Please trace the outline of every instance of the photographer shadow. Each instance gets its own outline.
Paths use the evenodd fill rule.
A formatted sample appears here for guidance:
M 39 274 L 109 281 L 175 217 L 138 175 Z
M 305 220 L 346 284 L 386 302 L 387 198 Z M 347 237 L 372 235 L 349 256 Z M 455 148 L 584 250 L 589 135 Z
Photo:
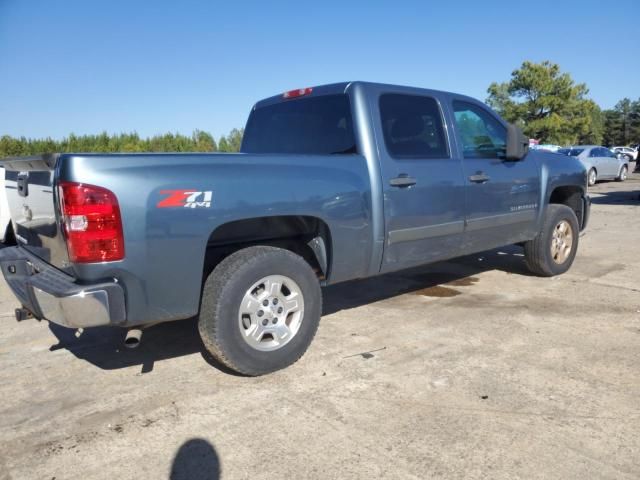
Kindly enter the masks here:
M 172 463 L 169 480 L 216 480 L 220 479 L 221 471 L 219 457 L 213 445 L 206 440 L 199 438 L 194 438 L 183 443 L 176 453 Z

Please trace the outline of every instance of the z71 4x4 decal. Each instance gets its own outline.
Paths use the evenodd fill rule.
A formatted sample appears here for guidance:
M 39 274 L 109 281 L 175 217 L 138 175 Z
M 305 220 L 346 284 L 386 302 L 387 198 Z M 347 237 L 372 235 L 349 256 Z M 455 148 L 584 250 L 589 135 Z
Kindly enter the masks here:
M 157 208 L 170 208 L 174 207 L 195 208 L 208 208 L 211 206 L 212 196 L 212 191 L 177 190 L 161 190 L 159 194 L 167 196 L 157 204 Z

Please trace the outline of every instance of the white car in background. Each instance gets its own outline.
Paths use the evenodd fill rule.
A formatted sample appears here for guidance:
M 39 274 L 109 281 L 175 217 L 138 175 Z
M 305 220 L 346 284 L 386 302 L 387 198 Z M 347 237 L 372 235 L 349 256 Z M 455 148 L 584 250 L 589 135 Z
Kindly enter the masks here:
M 561 146 L 553 144 L 539 144 L 532 147 L 530 147 L 536 150 L 542 150 L 556 153 L 558 150 L 562 148 Z
M 611 147 L 614 152 L 622 154 L 626 159 L 628 161 L 633 161 L 637 160 L 638 155 L 638 151 L 632 148 L 628 147 L 617 146 L 615 147 Z
M 5 169 L 0 166 L 0 242 L 4 242 L 7 230 L 10 220 L 10 216 L 6 192 L 5 187 Z

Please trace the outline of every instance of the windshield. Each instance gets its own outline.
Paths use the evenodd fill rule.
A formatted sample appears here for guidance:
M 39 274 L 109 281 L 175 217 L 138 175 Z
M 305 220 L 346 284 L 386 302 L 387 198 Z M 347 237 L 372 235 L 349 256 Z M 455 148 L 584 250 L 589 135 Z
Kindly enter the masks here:
M 559 153 L 570 156 L 577 156 L 581 154 L 584 150 L 585 149 L 569 148 L 563 148 L 558 150 L 558 154 Z
M 284 153 L 307 154 L 348 154 L 357 153 L 349 98 L 346 94 L 336 94 L 287 100 L 255 109 L 249 117 L 244 135 L 241 151 L 245 153 Z

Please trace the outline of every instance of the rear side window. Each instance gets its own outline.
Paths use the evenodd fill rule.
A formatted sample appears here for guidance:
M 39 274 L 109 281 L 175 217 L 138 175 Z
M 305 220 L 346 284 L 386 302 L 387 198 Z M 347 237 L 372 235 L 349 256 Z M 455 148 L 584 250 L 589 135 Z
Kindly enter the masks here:
M 255 109 L 250 115 L 244 134 L 241 151 L 247 153 L 333 154 L 350 154 L 357 153 L 349 97 L 345 94 L 336 94 L 287 100 Z
M 386 148 L 390 156 L 398 158 L 448 158 L 449 156 L 440 108 L 434 98 L 421 96 L 400 94 L 382 94 L 379 101 L 381 120 Z
M 459 136 L 462 142 L 464 158 L 491 158 L 504 159 L 506 156 L 506 139 L 507 135 L 506 128 L 494 117 L 482 108 L 471 103 L 460 101 L 454 101 L 453 103 L 456 125 Z

